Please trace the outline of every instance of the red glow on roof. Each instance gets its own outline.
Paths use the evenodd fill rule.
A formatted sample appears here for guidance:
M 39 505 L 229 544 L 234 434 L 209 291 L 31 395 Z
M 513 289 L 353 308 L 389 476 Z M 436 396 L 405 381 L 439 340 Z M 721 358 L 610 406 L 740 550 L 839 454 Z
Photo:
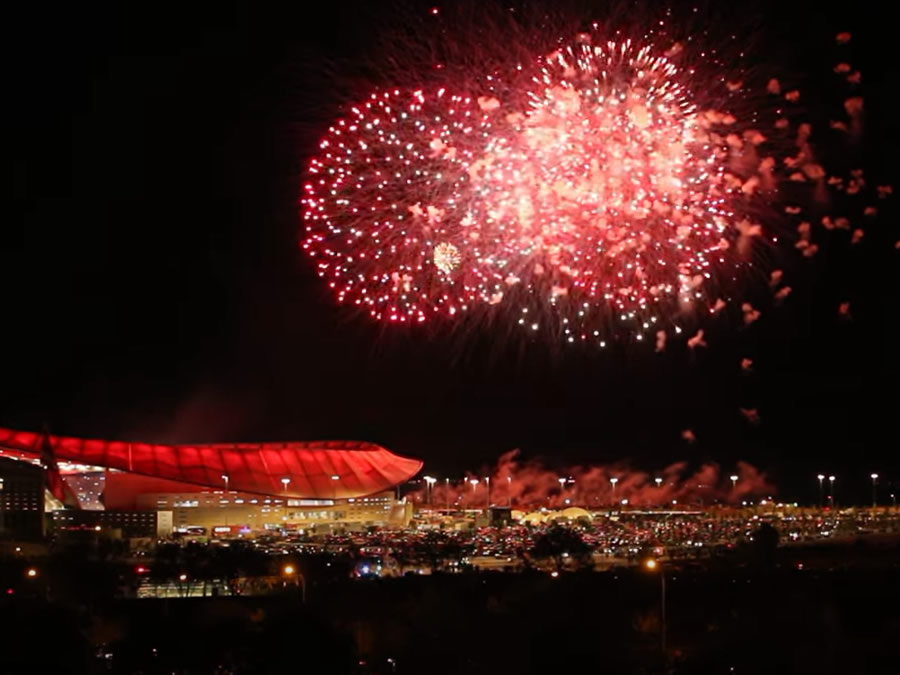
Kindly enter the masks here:
M 311 498 L 345 498 L 362 496 L 385 490 L 414 476 L 422 467 L 422 461 L 398 456 L 375 444 L 346 441 L 216 444 L 202 445 L 169 445 L 88 439 L 50 435 L 49 440 L 55 459 L 75 462 L 204 486 L 268 495 Z M 41 458 L 42 434 L 0 428 L 0 447 L 17 451 L 34 458 Z

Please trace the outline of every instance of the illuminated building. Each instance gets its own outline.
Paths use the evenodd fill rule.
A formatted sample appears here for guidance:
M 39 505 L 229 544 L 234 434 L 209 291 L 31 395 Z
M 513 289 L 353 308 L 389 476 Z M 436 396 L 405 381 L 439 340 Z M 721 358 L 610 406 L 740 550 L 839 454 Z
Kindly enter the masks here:
M 144 510 L 158 513 L 157 531 L 195 529 L 255 532 L 284 527 L 298 528 L 406 524 L 411 516 L 411 507 L 390 497 L 391 488 L 418 473 L 422 461 L 398 456 L 375 444 L 353 442 L 276 443 L 197 445 L 168 445 L 82 439 L 0 429 L 0 456 L 20 460 L 19 465 L 52 457 L 59 467 L 68 489 L 78 498 L 82 509 L 105 509 L 109 516 L 60 516 L 53 521 L 60 527 L 89 527 L 91 523 L 132 533 L 136 516 L 127 515 Z M 136 529 L 143 531 L 151 527 L 145 523 Z
M 44 520 L 45 506 L 43 469 L 35 464 L 14 461 L 0 457 L 0 537 L 25 541 L 40 539 L 44 532 Z
M 329 531 L 333 529 L 356 529 L 368 526 L 407 526 L 412 516 L 412 504 L 396 501 L 390 491 L 366 497 L 343 500 L 317 499 L 286 499 L 233 492 L 205 491 L 188 493 L 148 493 L 140 495 L 137 502 L 138 509 L 155 510 L 161 514 L 171 512 L 173 530 L 177 533 L 225 537 L 262 532 L 269 530 L 296 529 L 319 531 Z
M 78 510 L 68 509 L 53 511 L 50 515 L 50 525 L 57 538 L 80 533 L 94 534 L 112 538 L 156 538 L 164 536 L 168 533 L 161 530 L 160 525 L 164 525 L 165 518 L 159 518 L 160 514 L 155 511 Z

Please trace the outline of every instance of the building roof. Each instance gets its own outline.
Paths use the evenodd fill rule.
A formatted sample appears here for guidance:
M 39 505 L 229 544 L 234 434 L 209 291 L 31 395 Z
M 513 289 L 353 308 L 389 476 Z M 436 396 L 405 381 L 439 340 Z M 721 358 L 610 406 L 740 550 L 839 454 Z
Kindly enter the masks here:
M 303 498 L 346 498 L 362 496 L 385 490 L 412 477 L 422 468 L 422 461 L 396 455 L 384 448 L 370 443 L 346 441 L 169 445 L 89 439 L 48 435 L 54 459 L 91 465 L 204 486 L 261 494 Z M 0 428 L 0 448 L 6 456 L 41 457 L 45 435 L 38 433 Z
M 569 507 L 559 512 L 557 516 L 573 520 L 584 518 L 591 519 L 592 517 L 591 513 L 584 509 L 579 507 Z

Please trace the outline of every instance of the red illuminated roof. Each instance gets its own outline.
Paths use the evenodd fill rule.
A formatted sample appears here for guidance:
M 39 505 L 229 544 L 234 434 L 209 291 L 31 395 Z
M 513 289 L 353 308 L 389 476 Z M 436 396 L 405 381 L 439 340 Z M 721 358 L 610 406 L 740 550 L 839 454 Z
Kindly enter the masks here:
M 238 491 L 303 498 L 347 498 L 363 496 L 385 490 L 412 477 L 422 468 L 422 461 L 398 456 L 377 445 L 361 442 L 338 441 L 193 445 L 168 445 L 85 439 L 50 435 L 49 440 L 55 459 L 120 470 L 142 475 L 218 488 L 227 488 Z M 44 434 L 0 429 L 0 447 L 34 458 L 41 458 Z

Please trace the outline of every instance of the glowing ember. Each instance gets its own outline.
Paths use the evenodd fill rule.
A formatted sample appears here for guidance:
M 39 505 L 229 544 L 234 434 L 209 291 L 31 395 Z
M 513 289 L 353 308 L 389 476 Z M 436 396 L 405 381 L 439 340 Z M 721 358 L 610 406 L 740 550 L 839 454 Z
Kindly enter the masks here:
M 440 243 L 435 247 L 433 259 L 436 267 L 443 272 L 448 274 L 454 270 L 459 266 L 461 258 L 458 249 L 453 244 L 447 243 Z

